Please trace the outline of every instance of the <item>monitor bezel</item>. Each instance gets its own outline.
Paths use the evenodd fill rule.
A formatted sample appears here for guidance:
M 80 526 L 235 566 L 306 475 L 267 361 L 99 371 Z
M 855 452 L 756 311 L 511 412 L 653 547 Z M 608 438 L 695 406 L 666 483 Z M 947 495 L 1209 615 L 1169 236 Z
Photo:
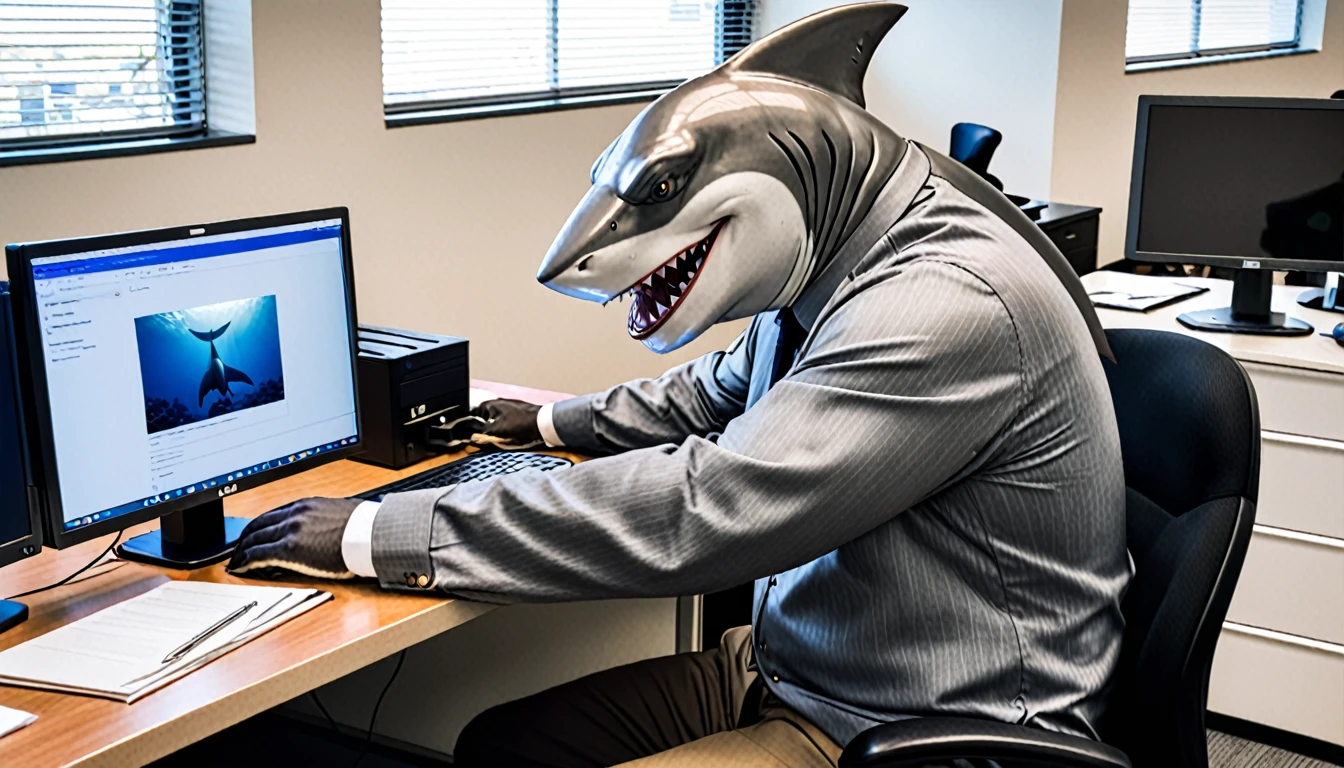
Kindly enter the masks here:
M 1338 261 L 1280 259 L 1257 256 L 1239 257 L 1222 255 L 1173 253 L 1138 250 L 1137 246 L 1148 135 L 1148 121 L 1151 108 L 1157 106 L 1187 106 L 1276 109 L 1344 110 L 1344 100 L 1299 98 L 1245 97 L 1204 97 L 1141 95 L 1138 100 L 1138 109 L 1126 228 L 1125 257 L 1130 260 L 1149 263 L 1187 263 L 1230 268 L 1317 272 L 1344 271 L 1344 256 Z
M 26 403 L 30 403 L 29 444 L 38 448 L 31 452 L 34 483 L 38 490 L 46 544 L 59 550 L 174 513 L 228 497 L 359 453 L 365 446 L 358 390 L 358 326 L 348 208 L 339 207 L 202 224 L 163 228 L 81 238 L 10 245 L 6 250 L 16 310 L 14 316 L 24 374 L 21 378 Z M 342 265 L 348 313 L 352 392 L 357 442 L 292 463 L 240 478 L 229 484 L 234 490 L 220 489 L 215 498 L 204 494 L 185 496 L 66 531 L 64 527 L 46 373 L 37 318 L 32 263 L 34 259 L 155 243 L 323 221 L 330 219 L 341 220 Z
M 4 294 L 0 302 L 0 333 L 5 334 L 0 340 L 0 345 L 7 346 L 11 353 L 8 357 L 9 370 L 2 375 L 9 375 L 13 390 L 14 421 L 17 431 L 18 443 L 15 447 L 24 486 L 23 494 L 28 521 L 28 533 L 9 541 L 0 541 L 0 568 L 40 553 L 43 546 L 43 522 L 32 481 L 31 463 L 28 453 L 28 443 L 19 373 L 19 358 L 16 352 L 16 339 L 12 295 L 8 283 L 0 282 L 0 294 Z M 7 405 L 0 400 L 0 407 Z

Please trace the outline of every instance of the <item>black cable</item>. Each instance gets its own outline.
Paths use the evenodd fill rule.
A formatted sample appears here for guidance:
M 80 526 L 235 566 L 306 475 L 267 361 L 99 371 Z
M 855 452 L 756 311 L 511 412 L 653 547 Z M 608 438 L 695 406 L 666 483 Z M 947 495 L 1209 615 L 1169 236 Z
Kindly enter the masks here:
M 22 593 L 4 599 L 13 600 L 42 592 L 62 586 L 68 583 L 73 579 L 96 565 L 113 549 L 120 540 L 124 531 L 119 531 L 111 544 L 90 562 L 58 582 Z
M 308 693 L 314 703 L 328 722 L 335 733 L 339 736 L 341 735 L 340 729 L 334 719 L 319 699 L 317 692 L 315 690 Z
M 371 746 L 377 720 L 383 701 L 400 672 L 406 657 L 406 648 L 400 652 L 395 668 L 385 684 L 376 702 L 369 724 L 366 736 L 366 743 L 365 750 L 354 764 L 353 768 L 358 768 L 368 754 L 368 750 Z

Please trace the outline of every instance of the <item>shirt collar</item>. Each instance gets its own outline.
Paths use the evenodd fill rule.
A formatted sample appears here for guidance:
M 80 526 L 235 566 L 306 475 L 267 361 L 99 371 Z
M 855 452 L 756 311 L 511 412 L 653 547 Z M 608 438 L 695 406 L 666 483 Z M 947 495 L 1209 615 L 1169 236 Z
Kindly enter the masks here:
M 930 172 L 930 161 L 915 142 L 909 141 L 904 156 L 867 213 L 833 258 L 790 306 L 795 317 L 805 330 L 810 331 L 821 311 L 843 281 L 896 221 L 903 217 L 911 202 L 927 182 Z

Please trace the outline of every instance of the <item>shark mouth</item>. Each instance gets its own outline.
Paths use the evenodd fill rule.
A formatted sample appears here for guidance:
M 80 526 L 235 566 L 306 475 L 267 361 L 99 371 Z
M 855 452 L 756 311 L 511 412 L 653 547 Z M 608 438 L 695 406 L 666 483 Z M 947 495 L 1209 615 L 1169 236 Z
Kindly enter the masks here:
M 668 319 L 693 288 L 705 261 L 711 252 L 718 235 L 726 223 L 726 219 L 716 223 L 706 237 L 685 249 L 654 270 L 617 297 L 629 295 L 634 299 L 628 317 L 628 331 L 631 337 L 641 340 L 650 336 Z

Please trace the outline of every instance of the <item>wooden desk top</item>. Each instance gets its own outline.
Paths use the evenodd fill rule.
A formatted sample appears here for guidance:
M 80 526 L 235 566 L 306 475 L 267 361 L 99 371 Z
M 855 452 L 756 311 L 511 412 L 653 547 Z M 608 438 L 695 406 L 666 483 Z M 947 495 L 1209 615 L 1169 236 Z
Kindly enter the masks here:
M 371 583 L 324 582 L 334 600 L 283 625 L 131 705 L 103 699 L 0 686 L 0 704 L 39 715 L 37 722 L 0 739 L 0 766 L 123 766 L 144 764 L 489 611 L 494 606 L 425 595 L 385 592 Z M 171 579 L 234 583 L 253 583 L 227 575 L 222 564 L 194 571 L 171 571 L 129 562 L 97 568 L 96 576 L 22 599 L 30 608 L 30 620 L 0 636 L 0 651 L 147 590 Z M 458 454 L 434 458 L 398 472 L 347 460 L 323 466 L 226 498 L 226 514 L 249 518 L 306 495 L 350 496 L 463 456 Z M 111 535 L 59 551 L 53 549 L 0 570 L 0 595 L 15 594 L 60 580 L 91 560 L 112 542 Z M 501 396 L 545 403 L 565 395 L 483 382 L 472 384 Z M 126 537 L 154 529 L 155 522 L 128 529 Z
M 1344 313 L 1309 309 L 1296 304 L 1297 295 L 1308 289 L 1300 286 L 1273 286 L 1272 309 L 1303 320 L 1316 327 L 1311 335 L 1291 337 L 1208 332 L 1189 329 L 1177 322 L 1178 315 L 1195 310 L 1231 305 L 1232 281 L 1206 278 L 1168 278 L 1185 284 L 1209 287 L 1209 292 L 1145 313 L 1097 307 L 1099 318 L 1105 328 L 1142 328 L 1172 331 L 1193 336 L 1217 346 L 1241 361 L 1293 367 L 1326 372 L 1344 374 L 1344 348 L 1318 333 L 1328 332 L 1344 320 Z M 1089 291 L 1101 288 L 1107 273 L 1099 270 L 1080 278 Z

